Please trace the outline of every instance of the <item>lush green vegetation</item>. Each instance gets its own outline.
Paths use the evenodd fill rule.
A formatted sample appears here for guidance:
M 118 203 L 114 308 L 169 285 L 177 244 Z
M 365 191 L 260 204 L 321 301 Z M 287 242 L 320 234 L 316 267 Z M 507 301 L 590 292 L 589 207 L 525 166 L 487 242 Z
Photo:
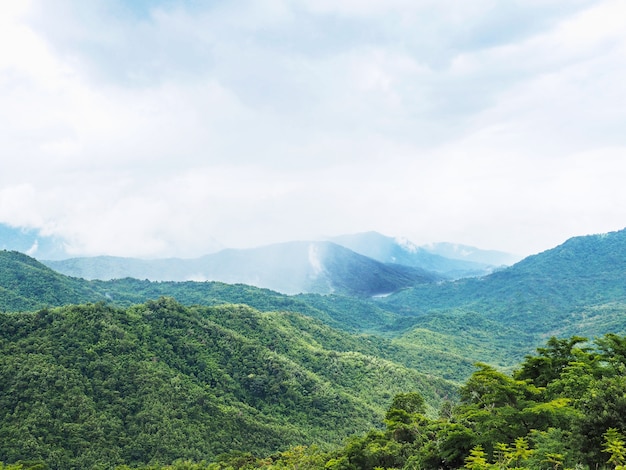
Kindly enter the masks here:
M 43 460 L 52 468 L 108 468 L 121 464 L 169 463 L 180 457 L 198 461 L 231 451 L 248 451 L 263 455 L 295 445 L 316 443 L 326 450 L 354 432 L 361 432 L 378 424 L 395 393 L 418 389 L 432 408 L 456 392 L 451 383 L 421 374 L 414 370 L 381 358 L 381 345 L 364 337 L 358 338 L 332 329 L 311 318 L 291 313 L 263 313 L 243 305 L 189 308 L 167 298 L 124 309 L 100 303 L 40 310 L 34 313 L 0 313 L 0 461 Z
M 626 304 L 626 285 L 623 281 L 623 274 L 626 263 L 626 230 L 599 236 L 576 237 L 553 249 L 525 259 L 513 266 L 481 279 L 465 279 L 436 286 L 417 286 L 380 300 L 381 307 L 408 316 L 447 314 L 461 311 L 472 312 L 510 327 L 536 335 L 549 336 L 554 332 L 562 335 L 579 333 L 586 317 L 582 312 L 590 307 L 621 304 Z M 604 331 L 626 331 L 626 323 L 622 317 L 605 318 Z
M 0 251 L 0 330 L 0 462 L 0 468 L 168 468 L 175 469 L 300 468 L 318 469 L 435 468 L 620 468 L 626 461 L 626 336 L 626 284 L 622 281 L 626 259 L 626 231 L 599 237 L 582 237 L 485 278 L 412 288 L 380 299 L 311 295 L 288 296 L 248 286 L 208 282 L 88 281 L 62 276 L 21 253 Z M 534 354 L 530 352 L 552 335 L 556 335 Z M 575 335 L 599 338 L 593 344 Z
M 466 279 L 448 283 L 417 286 L 377 300 L 333 295 L 310 294 L 291 296 L 249 286 L 209 282 L 152 282 L 127 278 L 113 281 L 89 281 L 66 277 L 52 271 L 31 258 L 16 252 L 0 252 L 0 311 L 30 310 L 67 304 L 103 301 L 112 305 L 126 307 L 168 295 L 184 305 L 246 304 L 264 312 L 279 311 L 297 312 L 318 319 L 335 328 L 354 333 L 366 332 L 391 341 L 380 343 L 384 358 L 460 383 L 470 376 L 473 362 L 483 361 L 508 371 L 548 337 L 582 334 L 591 338 L 609 331 L 626 334 L 626 288 L 622 280 L 623 267 L 626 263 L 626 231 L 607 235 L 575 238 L 554 249 L 527 259 L 512 267 L 481 279 Z
M 32 258 L 15 251 L 10 252 L 2 250 L 0 254 L 0 311 L 20 311 L 37 309 L 49 305 L 57 306 L 72 303 L 78 303 L 100 299 L 100 296 L 87 282 L 66 277 L 51 270 Z
M 445 403 L 438 417 L 426 417 L 423 396 L 413 392 L 396 394 L 385 416 L 385 428 L 372 430 L 363 435 L 351 437 L 342 447 L 326 452 L 318 447 L 296 447 L 264 457 L 256 457 L 251 454 L 227 454 L 212 462 L 194 463 L 179 461 L 170 466 L 148 468 L 230 470 L 235 469 L 331 469 L 356 470 L 395 469 L 454 469 L 463 468 L 475 470 L 500 469 L 623 469 L 626 464 L 626 376 L 626 337 L 608 334 L 591 345 L 583 338 L 558 339 L 553 337 L 534 355 L 529 356 L 510 376 L 484 364 L 479 364 L 478 369 L 461 388 L 459 403 Z
M 592 343 L 581 337 L 558 339 L 553 337 L 509 375 L 482 363 L 460 389 L 458 401 L 443 402 L 437 415 L 429 414 L 422 394 L 414 391 L 396 393 L 389 401 L 380 427 L 348 438 L 341 446 L 301 445 L 292 433 L 303 430 L 249 411 L 254 408 L 303 408 L 303 397 L 298 398 L 297 385 L 272 382 L 248 386 L 248 392 L 242 390 L 236 413 L 229 412 L 226 395 L 210 395 L 189 386 L 193 376 L 222 380 L 218 367 L 207 373 L 192 362 L 183 367 L 196 371 L 184 378 L 158 365 L 176 358 L 161 357 L 153 362 L 154 373 L 148 373 L 149 365 L 138 363 L 131 373 L 102 374 L 103 360 L 91 366 L 87 360 L 81 365 L 83 376 L 58 360 L 55 368 L 43 367 L 45 350 L 7 368 L 6 358 L 2 365 L 3 381 L 9 380 L 11 394 L 21 395 L 18 399 L 3 395 L 2 457 L 10 470 L 44 468 L 109 468 L 116 463 L 118 470 L 136 468 L 157 470 L 314 469 L 374 470 L 379 469 L 623 469 L 626 461 L 626 337 L 608 334 Z M 126 327 L 145 315 L 159 319 L 156 323 L 175 327 L 181 320 L 174 311 L 187 311 L 165 299 L 126 312 Z M 102 320 L 102 337 L 111 334 L 104 329 L 116 312 L 95 305 L 40 313 L 31 320 L 48 323 L 50 316 L 90 311 Z M 118 324 L 111 339 L 100 338 L 93 353 L 102 353 L 102 346 L 128 349 Z M 282 388 L 280 400 L 258 400 L 267 385 Z M 235 323 L 248 324 L 261 319 L 245 308 L 242 315 L 228 315 Z M 204 440 L 195 431 L 210 432 L 220 428 L 224 441 Z M 91 371 L 93 392 L 87 397 L 84 371 Z M 339 413 L 347 413 L 336 396 L 331 406 Z M 256 367 L 244 363 L 243 375 Z M 195 354 L 216 354 L 206 347 Z M 315 417 L 308 416 L 308 427 L 315 426 Z M 181 345 L 170 343 L 170 355 Z M 141 334 L 148 335 L 153 323 Z M 211 310 L 212 315 L 221 316 L 219 311 Z M 104 402 L 95 397 L 103 393 Z

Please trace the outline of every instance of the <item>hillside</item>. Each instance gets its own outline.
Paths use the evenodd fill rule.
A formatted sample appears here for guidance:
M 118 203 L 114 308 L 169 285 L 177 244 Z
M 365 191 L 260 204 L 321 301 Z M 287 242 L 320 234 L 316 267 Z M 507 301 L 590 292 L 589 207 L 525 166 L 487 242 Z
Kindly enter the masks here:
M 218 307 L 188 308 L 165 298 L 123 310 L 96 304 L 47 309 L 34 313 L 0 314 L 0 437 L 0 461 L 13 462 L 22 459 L 40 459 L 49 463 L 52 469 L 149 463 L 170 462 L 178 458 L 207 459 L 232 450 L 268 453 L 298 444 L 336 444 L 353 432 L 365 431 L 380 421 L 395 392 L 419 390 L 433 407 L 455 392 L 452 385 L 389 361 L 351 350 L 356 340 L 299 314 L 264 314 L 245 306 L 226 305 Z
M 13 251 L 0 251 L 0 311 L 17 311 L 32 310 L 48 306 L 54 306 L 91 301 L 105 300 L 106 299 L 85 281 L 69 278 L 56 272 L 30 257 L 21 253 Z
M 617 232 L 573 238 L 552 249 L 527 258 L 512 266 L 480 279 L 465 279 L 424 289 L 418 286 L 379 300 L 380 307 L 410 317 L 417 317 L 416 324 L 426 321 L 424 315 L 455 315 L 461 312 L 474 314 L 520 332 L 524 332 L 543 339 L 553 334 L 561 336 L 579 334 L 592 336 L 602 334 L 608 331 L 626 332 L 626 284 L 623 279 L 626 272 L 626 230 Z
M 481 279 L 466 279 L 427 288 L 406 289 L 399 293 L 381 300 L 385 307 L 407 315 L 420 315 L 428 312 L 449 311 L 460 308 L 478 312 L 487 317 L 507 324 L 528 326 L 532 331 L 543 332 L 561 326 L 564 320 L 581 308 L 610 303 L 626 301 L 626 285 L 623 281 L 626 270 L 626 230 L 607 234 L 572 238 L 561 245 L 537 255 L 531 256 L 510 267 L 494 273 Z
M 357 333 L 368 332 L 374 334 L 385 330 L 397 321 L 397 315 L 384 310 L 364 299 L 333 295 L 324 296 L 315 294 L 289 296 L 269 290 L 241 284 L 233 285 L 216 282 L 154 282 L 129 278 L 110 281 L 88 281 L 64 276 L 54 272 L 37 261 L 17 252 L 0 252 L 3 276 L 0 280 L 0 305 L 6 311 L 32 310 L 85 302 L 103 302 L 120 307 L 128 307 L 164 296 L 170 296 L 185 305 L 215 306 L 234 303 L 247 305 L 263 312 L 294 312 L 318 319 L 325 324 L 347 332 Z M 345 336 L 342 340 L 351 345 L 351 350 L 391 360 L 413 368 L 458 382 L 470 375 L 473 362 L 457 354 L 434 350 L 428 344 L 418 345 L 394 344 L 389 340 L 370 335 L 368 341 L 348 341 Z M 15 282 L 6 282 L 19 277 L 19 295 Z M 59 296 L 58 292 L 65 292 L 64 296 Z
M 551 335 L 595 337 L 626 332 L 626 231 L 570 239 L 561 245 L 482 278 L 418 285 L 377 299 L 331 294 L 286 295 L 268 289 L 214 282 L 155 282 L 127 278 L 110 281 L 92 281 L 64 276 L 21 253 L 0 251 L 0 306 L 6 313 L 0 314 L 0 461 L 45 460 L 53 468 L 159 464 L 179 459 L 210 460 L 229 450 L 272 456 L 292 446 L 315 443 L 329 450 L 350 434 L 369 431 L 364 438 L 350 440 L 342 451 L 351 462 L 385 463 L 387 454 L 401 462 L 414 451 L 424 458 L 447 459 L 447 450 L 430 446 L 447 441 L 461 465 L 473 445 L 488 445 L 508 425 L 505 443 L 523 437 L 545 453 L 557 448 L 572 461 L 601 462 L 601 437 L 611 423 L 621 423 L 622 402 L 616 399 L 609 417 L 602 411 L 609 398 L 623 394 L 622 372 L 584 388 L 602 375 L 590 372 L 595 366 L 603 374 L 613 366 L 582 349 L 557 363 L 548 381 L 541 368 L 580 340 L 547 342 L 557 349 L 539 349 L 539 359 L 527 358 L 527 364 L 510 379 L 490 367 L 508 372 Z M 418 391 L 426 400 L 428 417 L 414 417 L 416 429 L 426 426 L 435 433 L 415 448 L 399 439 L 406 428 L 377 429 L 396 392 Z M 521 394 L 501 411 L 465 392 L 473 386 L 491 400 L 492 392 L 482 386 L 494 387 L 495 395 L 510 386 Z M 455 385 L 471 376 L 476 361 L 484 362 L 461 391 L 461 406 L 444 408 L 450 423 L 435 418 L 438 407 L 455 394 Z M 562 430 L 548 446 L 533 433 L 534 425 L 515 426 L 508 416 L 536 420 L 548 431 L 555 426 Z M 609 336 L 597 343 L 603 352 L 609 347 L 615 360 L 623 357 L 623 339 Z M 593 426 L 593 438 L 580 447 L 583 425 Z M 327 454 L 327 464 L 341 455 Z M 577 382 L 583 371 L 589 383 Z M 543 389 L 555 379 L 554 389 Z
M 287 294 L 310 293 L 333 293 L 365 297 L 378 294 L 385 294 L 417 284 L 432 282 L 441 279 L 438 275 L 419 268 L 379 262 L 330 242 L 289 242 L 252 249 L 238 250 L 228 249 L 196 259 L 142 260 L 110 257 L 78 258 L 59 261 L 44 261 L 49 267 L 68 276 L 105 280 L 127 277 L 157 281 L 218 281 L 232 284 L 239 283 L 270 289 Z
M 41 302 L 36 299 L 44 291 L 32 290 L 30 299 L 22 289 L 18 292 L 5 285 L 0 304 L 29 309 L 52 305 L 104 300 L 118 305 L 127 306 L 163 296 L 172 296 L 184 304 L 215 305 L 232 302 L 248 304 L 263 311 L 295 311 L 317 318 L 334 327 L 353 332 L 369 332 L 389 338 L 396 348 L 390 358 L 459 382 L 469 375 L 473 362 L 489 357 L 492 364 L 507 368 L 518 362 L 551 335 L 563 336 L 580 335 L 592 337 L 611 331 L 618 333 L 626 332 L 626 286 L 623 282 L 626 263 L 625 231 L 608 234 L 574 238 L 551 250 L 530 257 L 510 267 L 478 279 L 464 279 L 451 282 L 419 285 L 376 300 L 335 295 L 307 295 L 290 296 L 248 286 L 206 282 L 152 282 L 127 279 L 105 282 L 64 278 L 48 270 L 41 272 L 58 283 L 62 279 L 69 284 L 50 290 L 52 300 L 60 291 L 73 292 L 62 302 Z M 31 258 L 27 273 L 39 275 Z M 24 267 L 24 255 L 15 254 L 20 270 Z M 37 285 L 36 280 L 24 285 Z

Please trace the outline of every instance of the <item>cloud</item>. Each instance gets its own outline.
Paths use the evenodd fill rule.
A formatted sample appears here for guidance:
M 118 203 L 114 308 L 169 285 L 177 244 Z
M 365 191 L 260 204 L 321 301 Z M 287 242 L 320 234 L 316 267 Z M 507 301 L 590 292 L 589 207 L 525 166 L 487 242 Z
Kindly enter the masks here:
M 200 255 L 218 240 L 229 246 L 243 246 L 374 229 L 420 242 L 449 240 L 525 253 L 547 248 L 573 235 L 622 228 L 624 220 L 621 184 L 626 168 L 622 162 L 626 100 L 626 13 L 622 1 L 447 2 L 284 0 L 261 2 L 91 2 L 37 0 L 0 6 L 0 118 L 1 132 L 0 222 L 44 229 L 67 239 L 74 253 L 152 256 Z

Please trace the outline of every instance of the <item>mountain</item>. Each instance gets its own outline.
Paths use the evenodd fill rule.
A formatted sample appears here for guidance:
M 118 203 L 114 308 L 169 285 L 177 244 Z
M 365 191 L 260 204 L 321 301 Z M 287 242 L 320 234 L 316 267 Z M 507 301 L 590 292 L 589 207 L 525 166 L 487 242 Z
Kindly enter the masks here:
M 0 251 L 0 311 L 29 311 L 85 302 L 95 302 L 126 308 L 165 296 L 174 298 L 183 305 L 217 306 L 227 304 L 244 304 L 263 312 L 294 312 L 316 319 L 333 328 L 351 333 L 370 333 L 366 340 L 348 341 L 344 336 L 341 342 L 353 351 L 394 361 L 406 366 L 458 382 L 469 376 L 473 369 L 473 362 L 458 351 L 437 350 L 424 343 L 395 343 L 390 339 L 372 335 L 393 336 L 398 333 L 389 326 L 398 324 L 399 315 L 384 309 L 365 298 L 330 295 L 309 294 L 290 296 L 266 289 L 240 284 L 234 285 L 217 282 L 156 282 L 128 278 L 109 281 L 87 280 L 65 276 L 53 271 L 36 260 L 17 252 Z
M 416 284 L 438 281 L 440 277 L 423 269 L 379 262 L 330 242 L 290 242 L 243 250 L 228 249 L 196 259 L 178 259 L 144 260 L 111 257 L 79 258 L 60 261 L 45 261 L 46 265 L 59 272 L 76 277 L 105 280 L 126 277 L 163 281 L 207 280 L 247 284 L 270 289 L 289 294 L 306 293 L 337 293 L 361 296 L 385 294 Z
M 24 255 L 6 252 L 4 256 L 12 258 L 18 265 L 2 269 L 6 282 L 0 285 L 0 306 L 5 310 L 40 308 L 64 299 L 73 302 L 101 300 L 127 306 L 165 295 L 173 297 L 185 304 L 217 305 L 230 302 L 245 303 L 264 311 L 297 311 L 347 331 L 377 334 L 393 340 L 392 358 L 407 365 L 419 365 L 419 357 L 422 361 L 420 368 L 454 380 L 461 380 L 467 376 L 473 362 L 490 357 L 493 364 L 505 368 L 518 362 L 552 335 L 559 337 L 580 335 L 592 338 L 609 332 L 626 333 L 626 231 L 607 234 L 573 238 L 553 249 L 527 258 L 512 266 L 483 277 L 446 282 L 417 285 L 384 297 L 370 298 L 312 294 L 289 296 L 254 287 L 210 282 L 154 282 L 125 279 L 113 281 L 86 281 L 62 276 L 47 269 Z M 38 300 L 41 296 L 49 296 L 46 302 Z M 9 274 L 11 268 L 22 274 Z M 72 293 L 61 298 L 63 292 Z
M 453 383 L 467 378 L 478 361 L 508 370 L 552 335 L 598 337 L 608 332 L 626 334 L 626 230 L 573 238 L 558 246 L 483 277 L 415 285 L 381 297 L 304 294 L 291 296 L 261 288 L 215 282 L 155 282 L 127 278 L 110 281 L 91 281 L 62 275 L 21 253 L 0 250 L 0 405 L 0 462 L 45 460 L 51 468 L 112 468 L 123 463 L 133 467 L 170 462 L 179 458 L 201 461 L 231 450 L 244 466 L 247 452 L 268 456 L 294 445 L 316 444 L 327 450 L 351 434 L 370 430 L 383 416 L 395 393 L 417 390 L 427 401 L 431 418 L 447 397 L 455 397 Z M 578 423 L 581 414 L 567 408 L 576 400 L 590 423 L 597 423 L 595 447 L 599 457 L 605 430 L 623 422 L 623 366 L 600 360 L 594 353 L 581 363 L 583 350 L 562 350 L 567 340 L 552 339 L 523 372 L 540 375 L 551 366 L 562 381 L 554 388 L 532 383 L 515 373 L 511 380 L 484 363 L 466 388 L 464 404 L 446 410 L 450 418 L 463 409 L 448 425 L 423 419 L 388 429 L 385 441 L 379 428 L 368 433 L 361 454 L 386 467 L 401 466 L 385 459 L 390 453 L 399 454 L 400 444 L 415 449 L 407 434 L 438 446 L 444 440 L 465 450 L 457 459 L 461 466 L 477 435 L 492 445 L 502 434 L 499 418 L 522 417 L 530 430 L 540 421 L 545 425 Z M 367 269 L 394 268 L 328 242 L 329 258 L 317 244 L 308 263 L 332 275 L 358 293 L 358 277 Z M 532 443 L 552 455 L 565 434 L 557 434 L 544 443 L 543 436 Z M 606 337 L 603 351 L 613 350 L 623 363 L 623 339 Z M 590 385 L 593 367 L 613 369 L 616 376 Z M 311 243 L 289 252 L 294 264 L 300 264 Z M 463 429 L 473 420 L 494 432 L 482 437 L 480 427 Z M 564 354 L 576 361 L 567 367 L 555 360 Z M 355 453 L 359 440 L 349 439 L 346 449 Z M 334 452 L 332 468 L 347 462 Z M 583 428 L 576 428 L 578 441 L 589 433 Z M 520 435 L 515 432 L 504 437 L 511 443 Z M 524 388 L 510 396 L 510 387 Z M 366 279 L 365 286 L 376 285 L 373 279 Z M 559 389 L 575 395 L 558 395 Z M 349 290 L 338 282 L 337 290 Z
M 363 255 L 384 263 L 393 263 L 422 269 L 436 273 L 448 279 L 454 279 L 481 276 L 492 272 L 494 265 L 476 260 L 460 258 L 457 252 L 456 256 L 448 257 L 442 253 L 437 253 L 431 248 L 422 248 L 405 239 L 388 237 L 377 232 L 367 232 L 358 234 L 344 235 L 331 238 L 331 241 Z M 473 249 L 473 253 L 479 253 L 478 249 Z
M 300 314 L 262 313 L 245 306 L 229 305 L 188 309 L 170 299 L 163 298 L 126 309 L 113 308 L 102 303 L 46 309 L 33 313 L 0 313 L 0 461 L 43 460 L 53 469 L 74 468 L 111 468 L 123 464 L 170 463 L 176 459 L 205 460 L 230 451 L 268 454 L 298 444 L 336 445 L 353 432 L 364 432 L 380 422 L 395 393 L 418 391 L 435 406 L 455 391 L 451 384 L 386 360 L 345 348 L 359 341 Z
M 36 260 L 24 254 L 14 251 L 0 251 L 0 311 L 17 311 L 32 310 L 49 306 L 54 306 L 91 301 L 105 300 L 105 297 L 85 281 L 69 278 L 52 270 Z
M 512 266 L 480 279 L 464 279 L 440 285 L 434 285 L 427 289 L 416 286 L 380 300 L 381 307 L 409 317 L 418 318 L 414 325 L 433 315 L 457 315 L 460 311 L 498 322 L 504 326 L 542 338 L 552 335 L 563 336 L 578 334 L 591 336 L 603 334 L 609 331 L 619 333 L 626 330 L 626 230 L 606 234 L 575 237 L 552 249 L 529 257 Z

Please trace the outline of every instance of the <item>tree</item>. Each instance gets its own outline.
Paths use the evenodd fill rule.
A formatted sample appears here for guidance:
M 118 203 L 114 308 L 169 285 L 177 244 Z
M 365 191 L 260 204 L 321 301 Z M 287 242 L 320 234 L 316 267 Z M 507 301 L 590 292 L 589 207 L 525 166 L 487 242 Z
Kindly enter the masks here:
M 626 469 L 626 448 L 623 435 L 615 428 L 609 428 L 603 435 L 604 439 L 603 452 L 610 454 L 610 456 L 607 463 L 612 464 L 616 470 L 622 470 Z
M 579 344 L 587 342 L 587 338 L 578 336 L 574 336 L 568 339 L 558 339 L 553 336 L 547 341 L 547 347 L 537 348 L 538 355 L 534 356 L 527 356 L 520 370 L 516 371 L 514 377 L 519 380 L 531 380 L 534 385 L 538 387 L 545 387 L 552 381 L 558 378 L 563 370 L 572 362 L 578 360 L 582 356 L 588 355 L 590 348 L 585 348 L 577 347 Z
M 484 470 L 490 467 L 486 459 L 486 455 L 481 445 L 477 445 L 470 451 L 470 455 L 465 459 L 465 464 L 464 468 L 471 470 Z

